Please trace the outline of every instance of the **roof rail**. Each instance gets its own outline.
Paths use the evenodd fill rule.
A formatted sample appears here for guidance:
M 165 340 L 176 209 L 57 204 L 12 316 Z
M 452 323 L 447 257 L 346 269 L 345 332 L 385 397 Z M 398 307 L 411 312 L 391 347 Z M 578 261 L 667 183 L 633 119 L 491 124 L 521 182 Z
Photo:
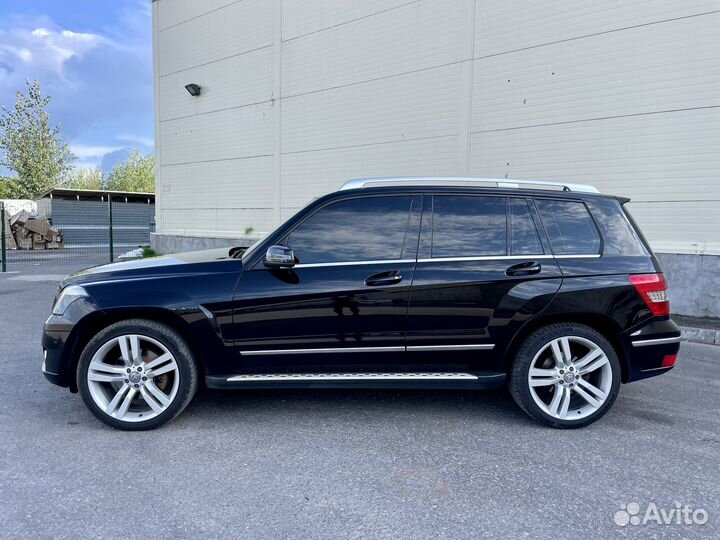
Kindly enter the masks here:
M 591 185 L 552 181 L 508 179 L 477 178 L 461 177 L 379 177 L 377 178 L 369 178 L 353 179 L 346 182 L 338 190 L 344 190 L 386 186 L 467 186 L 484 187 L 477 184 L 491 184 L 486 187 L 506 188 L 560 188 L 564 191 L 591 193 L 600 193 L 598 189 Z

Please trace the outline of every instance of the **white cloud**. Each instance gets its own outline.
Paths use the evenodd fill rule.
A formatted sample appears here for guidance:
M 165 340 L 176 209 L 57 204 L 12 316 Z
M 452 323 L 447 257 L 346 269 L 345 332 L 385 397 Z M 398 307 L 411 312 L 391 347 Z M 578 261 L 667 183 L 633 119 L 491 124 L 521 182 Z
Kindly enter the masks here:
M 154 145 L 154 138 L 141 135 L 125 134 L 120 134 L 116 136 L 117 140 L 129 143 L 136 143 L 144 146 L 153 147 Z
M 149 0 L 113 0 L 113 2 L 88 2 L 88 9 L 102 10 L 105 22 L 93 27 L 83 26 L 82 31 L 71 22 L 59 25 L 49 16 L 24 14 L 23 2 L 12 3 L 16 12 L 0 18 L 0 105 L 11 108 L 17 91 L 26 91 L 25 79 L 38 80 L 44 95 L 52 97 L 49 107 L 52 122 L 61 124 L 61 132 L 78 158 L 76 165 L 83 166 L 100 163 L 104 156 L 125 147 L 136 146 L 146 150 L 153 147 L 151 4 Z
M 33 58 L 33 54 L 31 50 L 26 47 L 20 47 L 9 44 L 0 43 L 0 59 L 5 58 L 5 61 L 12 63 L 13 58 L 19 59 L 25 63 L 30 63 Z
M 31 30 L 19 28 L 11 29 L 8 37 L 13 40 L 25 50 L 35 66 L 52 70 L 57 75 L 62 76 L 65 64 L 74 57 L 81 58 L 96 47 L 105 44 L 111 44 L 108 39 L 98 34 L 73 32 L 65 29 L 51 29 L 39 27 Z
M 26 62 L 30 62 L 32 60 L 33 56 L 32 52 L 28 49 L 26 48 L 22 48 L 17 51 L 17 53 L 18 57 L 22 60 Z
M 102 158 L 104 155 L 119 149 L 121 147 L 101 146 L 97 146 L 77 144 L 70 145 L 70 149 L 79 159 L 79 160 L 88 162 L 88 158 Z
M 94 169 L 99 167 L 99 165 L 97 161 L 77 161 L 73 163 L 73 170 L 88 169 Z

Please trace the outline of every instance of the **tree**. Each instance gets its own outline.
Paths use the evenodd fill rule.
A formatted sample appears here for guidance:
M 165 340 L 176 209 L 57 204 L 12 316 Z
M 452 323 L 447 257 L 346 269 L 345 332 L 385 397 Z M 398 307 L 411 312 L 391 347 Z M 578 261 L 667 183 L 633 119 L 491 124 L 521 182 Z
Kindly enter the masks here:
M 126 161 L 116 164 L 110 173 L 106 185 L 106 189 L 113 191 L 150 192 L 155 192 L 154 167 L 155 163 L 153 154 L 142 155 L 138 150 L 133 150 L 128 157 Z
M 72 162 L 75 158 L 61 134 L 59 125 L 52 126 L 47 108 L 52 97 L 42 95 L 39 83 L 35 81 L 27 81 L 27 94 L 17 91 L 14 110 L 9 110 L 3 106 L 0 115 L 0 147 L 4 152 L 0 164 L 17 173 L 17 191 L 14 195 L 19 198 L 33 198 L 56 186 L 64 175 L 70 170 Z
M 72 171 L 68 174 L 66 179 L 63 183 L 62 187 L 73 189 L 103 190 L 103 182 L 102 171 L 97 167 L 95 168 L 79 168 Z
M 18 193 L 20 190 L 17 177 L 9 176 L 0 176 L 0 199 L 15 199 L 19 198 Z

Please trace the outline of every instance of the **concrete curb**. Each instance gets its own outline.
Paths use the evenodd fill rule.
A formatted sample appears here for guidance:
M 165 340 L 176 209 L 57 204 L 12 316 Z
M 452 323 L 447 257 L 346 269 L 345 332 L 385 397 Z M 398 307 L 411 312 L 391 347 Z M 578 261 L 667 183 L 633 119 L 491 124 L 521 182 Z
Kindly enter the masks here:
M 700 328 L 681 326 L 682 340 L 695 343 L 700 343 L 720 346 L 720 330 Z

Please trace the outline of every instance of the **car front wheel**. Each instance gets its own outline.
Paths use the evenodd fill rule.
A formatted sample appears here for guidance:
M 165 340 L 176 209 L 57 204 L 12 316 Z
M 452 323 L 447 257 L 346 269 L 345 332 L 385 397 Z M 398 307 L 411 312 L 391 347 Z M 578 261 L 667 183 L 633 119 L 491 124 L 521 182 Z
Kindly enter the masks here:
M 135 319 L 115 323 L 100 331 L 86 346 L 79 361 L 77 375 L 78 388 L 85 403 L 97 418 L 115 428 L 126 430 L 142 430 L 155 428 L 175 418 L 189 404 L 197 388 L 197 370 L 190 350 L 180 335 L 169 326 L 148 320 Z
M 620 363 L 613 347 L 603 335 L 588 326 L 571 323 L 558 323 L 541 328 L 529 335 L 517 352 L 510 375 L 510 392 L 520 407 L 537 421 L 555 428 L 573 428 L 585 426 L 601 418 L 610 408 L 615 400 L 619 390 L 621 379 Z

